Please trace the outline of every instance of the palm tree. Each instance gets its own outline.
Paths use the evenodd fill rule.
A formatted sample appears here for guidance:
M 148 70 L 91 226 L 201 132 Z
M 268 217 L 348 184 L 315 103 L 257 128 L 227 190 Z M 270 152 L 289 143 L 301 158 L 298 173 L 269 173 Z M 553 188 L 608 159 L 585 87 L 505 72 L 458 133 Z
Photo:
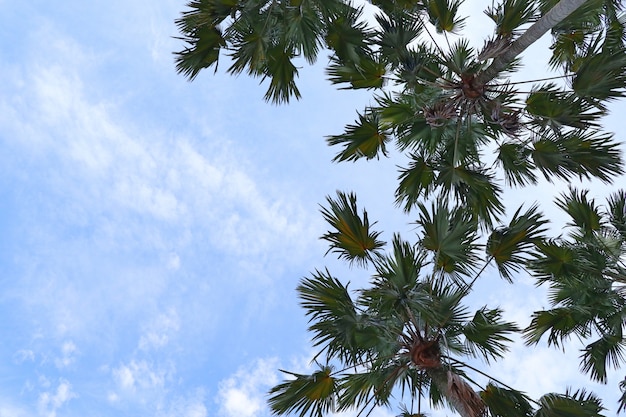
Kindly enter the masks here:
M 484 306 L 473 312 L 463 303 L 473 284 L 488 264 L 495 263 L 503 278 L 509 279 L 512 273 L 536 256 L 536 243 L 544 241 L 545 221 L 534 206 L 523 212 L 518 210 L 508 224 L 494 230 L 483 248 L 477 243 L 477 224 L 466 209 L 451 209 L 443 202 L 420 206 L 420 240 L 412 245 L 395 234 L 389 253 L 383 251 L 384 242 L 378 240 L 380 233 L 371 229 L 366 210 L 359 214 L 354 194 L 338 193 L 337 199 L 328 199 L 329 207 L 321 210 L 332 230 L 322 237 L 330 242 L 330 249 L 348 262 L 372 268 L 372 276 L 367 287 L 352 291 L 327 270 L 315 271 L 311 277 L 303 279 L 297 289 L 303 307 L 309 317 L 313 343 L 320 349 L 314 359 L 317 368 L 308 375 L 283 370 L 291 378 L 273 387 L 268 404 L 276 415 L 294 413 L 300 416 L 320 417 L 329 413 L 357 409 L 359 415 L 367 415 L 375 408 L 404 402 L 402 416 L 423 416 L 428 401 L 436 407 L 446 403 L 463 417 L 496 416 L 518 417 L 545 416 L 600 416 L 603 408 L 597 397 L 584 391 L 547 394 L 537 401 L 491 377 L 489 382 L 481 387 L 476 377 L 485 377 L 486 373 L 469 364 L 468 359 L 481 357 L 487 364 L 504 356 L 511 336 L 519 331 L 516 325 L 503 319 L 501 309 Z
M 536 344 L 546 334 L 548 344 L 559 347 L 573 335 L 586 343 L 581 350 L 581 369 L 595 380 L 606 383 L 609 368 L 618 368 L 624 360 L 626 341 L 623 332 L 626 315 L 626 191 L 618 191 L 608 198 L 606 209 L 602 210 L 586 192 L 572 189 L 558 200 L 559 207 L 565 211 L 571 220 L 569 235 L 565 238 L 547 240 L 538 245 L 540 256 L 530 264 L 540 284 L 549 285 L 551 308 L 534 313 L 531 323 L 525 332 L 527 343 Z M 626 395 L 620 400 L 620 411 L 626 407 Z
M 280 104 L 300 95 L 296 82 L 298 71 L 293 59 L 300 57 L 313 63 L 324 46 L 331 54 L 327 72 L 330 82 L 352 89 L 375 89 L 375 105 L 362 110 L 355 123 L 347 126 L 344 133 L 328 137 L 328 143 L 341 148 L 334 161 L 354 161 L 362 158 L 373 159 L 385 154 L 391 141 L 410 158 L 407 168 L 401 168 L 396 202 L 407 210 L 415 209 L 417 201 L 432 197 L 453 199 L 472 208 L 475 217 L 487 228 L 504 215 L 501 181 L 512 187 L 536 183 L 540 174 L 547 179 L 596 178 L 608 183 L 622 171 L 622 160 L 612 135 L 601 131 L 600 120 L 606 112 L 606 102 L 624 95 L 626 84 L 626 30 L 619 0 L 507 0 L 485 11 L 494 23 L 494 33 L 481 48 L 471 47 L 468 41 L 455 35 L 462 29 L 464 19 L 457 16 L 460 0 L 371 0 L 379 9 L 374 23 L 362 19 L 362 9 L 340 0 L 193 0 L 177 23 L 188 47 L 176 54 L 178 71 L 193 79 L 203 67 L 217 67 L 222 49 L 232 58 L 228 73 L 237 74 L 243 72 L 270 80 L 266 98 Z M 551 66 L 563 74 L 536 81 L 513 82 L 509 79 L 519 68 L 519 54 L 550 29 L 553 35 Z

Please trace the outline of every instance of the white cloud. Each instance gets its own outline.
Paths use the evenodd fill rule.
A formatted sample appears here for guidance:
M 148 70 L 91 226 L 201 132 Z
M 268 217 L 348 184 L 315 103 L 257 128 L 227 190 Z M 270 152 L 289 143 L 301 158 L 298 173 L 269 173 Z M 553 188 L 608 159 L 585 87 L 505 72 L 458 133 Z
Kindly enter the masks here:
M 205 393 L 203 389 L 197 389 L 185 396 L 175 398 L 165 409 L 158 413 L 157 417 L 208 417 L 208 410 L 205 404 Z
M 137 361 L 132 359 L 129 364 L 124 364 L 112 370 L 112 375 L 121 393 L 128 394 L 133 394 L 140 391 L 149 393 L 163 390 L 166 380 L 168 376 L 167 372 L 161 369 L 156 369 L 150 364 L 144 360 Z
M 266 393 L 269 388 L 277 383 L 278 379 L 277 374 L 277 359 L 259 359 L 255 363 L 240 369 L 231 377 L 221 382 L 216 400 L 220 405 L 220 413 L 227 417 L 255 417 L 261 414 L 265 407 Z
M 71 341 L 67 341 L 62 344 L 61 350 L 61 356 L 56 358 L 54 362 L 57 368 L 64 368 L 70 365 L 75 362 L 76 356 L 78 350 L 75 344 Z
M 25 361 L 29 361 L 31 362 L 35 360 L 35 354 L 33 350 L 27 349 L 21 349 L 16 352 L 13 356 L 14 357 L 14 361 L 19 364 L 25 362 Z
M 139 345 L 139 349 L 143 350 L 160 348 L 167 345 L 172 335 L 180 329 L 180 320 L 177 312 L 174 308 L 170 308 L 164 313 L 158 315 L 146 328 L 140 338 Z
M 9 401 L 5 399 L 0 399 L 0 417 L 31 417 L 32 415 L 23 408 L 14 404 Z
M 47 391 L 40 394 L 38 400 L 38 408 L 40 416 L 51 417 L 56 417 L 58 408 L 60 408 L 72 399 L 78 397 L 78 395 L 72 391 L 72 385 L 66 380 L 60 379 L 55 392 L 50 392 Z

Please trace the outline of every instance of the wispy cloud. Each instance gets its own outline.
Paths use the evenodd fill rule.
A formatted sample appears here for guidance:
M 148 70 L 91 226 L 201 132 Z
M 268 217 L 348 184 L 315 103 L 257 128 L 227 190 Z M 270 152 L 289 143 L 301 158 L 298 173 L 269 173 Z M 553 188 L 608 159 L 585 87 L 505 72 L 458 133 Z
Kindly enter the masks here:
M 72 399 L 78 397 L 78 395 L 72 391 L 72 385 L 66 380 L 60 379 L 56 387 L 52 392 L 46 391 L 40 394 L 38 401 L 38 408 L 40 416 L 49 417 L 56 417 L 57 411 Z
M 216 400 L 220 405 L 220 414 L 226 417 L 256 417 L 267 414 L 267 410 L 265 404 L 266 398 L 266 394 L 270 387 L 276 384 L 278 380 L 277 373 L 277 359 L 258 359 L 253 363 L 241 368 L 233 375 L 220 383 L 219 390 Z

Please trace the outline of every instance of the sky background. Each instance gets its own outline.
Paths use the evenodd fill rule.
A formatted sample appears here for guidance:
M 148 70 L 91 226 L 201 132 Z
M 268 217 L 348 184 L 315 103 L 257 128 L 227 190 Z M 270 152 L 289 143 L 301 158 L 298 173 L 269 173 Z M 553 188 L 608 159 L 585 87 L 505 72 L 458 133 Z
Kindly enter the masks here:
M 294 293 L 299 278 L 327 265 L 335 274 L 355 283 L 365 282 L 367 275 L 324 256 L 327 247 L 318 238 L 327 230 L 317 209 L 337 189 L 355 192 L 388 239 L 395 231 L 414 238 L 412 219 L 393 208 L 397 157 L 364 163 L 337 165 L 330 162 L 336 151 L 325 146 L 324 136 L 340 133 L 372 99 L 369 92 L 336 91 L 324 78 L 324 53 L 318 66 L 301 68 L 299 85 L 304 99 L 279 108 L 262 101 L 266 87 L 249 78 L 225 76 L 226 59 L 215 76 L 209 69 L 191 83 L 175 72 L 172 52 L 182 49 L 174 22 L 184 8 L 184 1 L 112 0 L 77 1 L 0 0 L 0 345 L 0 417 L 69 416 L 268 417 L 265 392 L 282 378 L 277 369 L 305 370 L 312 355 L 304 317 Z M 616 410 L 618 371 L 607 386 L 596 386 L 577 374 L 577 346 L 560 353 L 541 345 L 531 350 L 516 343 L 509 358 L 493 370 L 505 382 L 534 395 L 586 386 L 598 392 L 612 411 Z M 534 289 L 532 281 L 522 276 L 517 286 L 497 286 L 493 268 L 476 292 L 476 301 L 507 309 L 507 317 L 527 325 L 526 311 L 547 306 L 542 292 Z M 544 202 L 543 211 L 556 219 L 555 228 L 563 220 L 550 201 L 568 185 L 542 186 L 506 194 L 511 213 L 520 203 Z M 475 0 L 463 8 L 472 15 L 467 32 L 480 47 L 487 20 L 481 12 L 490 2 Z M 528 51 L 524 77 L 540 77 L 546 75 L 546 41 Z M 606 120 L 607 131 L 623 132 L 624 102 L 612 105 L 613 115 Z M 604 199 L 609 191 L 626 186 L 623 176 L 612 186 L 592 185 L 592 195 Z M 380 410 L 377 416 L 392 416 L 397 410 Z M 452 414 L 439 410 L 433 416 Z

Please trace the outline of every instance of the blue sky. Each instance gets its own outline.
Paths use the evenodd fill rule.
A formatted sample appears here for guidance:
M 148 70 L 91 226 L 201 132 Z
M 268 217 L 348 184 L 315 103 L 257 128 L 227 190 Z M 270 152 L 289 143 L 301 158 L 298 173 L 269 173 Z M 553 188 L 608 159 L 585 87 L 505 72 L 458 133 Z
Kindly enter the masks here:
M 278 368 L 304 370 L 311 356 L 305 320 L 295 297 L 295 285 L 308 272 L 326 265 L 349 280 L 365 279 L 328 256 L 319 236 L 326 230 L 317 208 L 336 189 L 353 190 L 389 238 L 394 230 L 411 234 L 411 219 L 393 209 L 397 159 L 342 165 L 331 164 L 334 151 L 325 145 L 324 136 L 339 133 L 371 99 L 369 92 L 338 92 L 325 81 L 322 66 L 301 69 L 300 84 L 303 100 L 278 108 L 262 101 L 265 87 L 245 77 L 224 76 L 225 61 L 216 75 L 207 70 L 191 84 L 175 73 L 172 52 L 181 48 L 174 22 L 184 7 L 184 1 L 85 1 L 0 0 L 0 277 L 0 417 L 68 416 L 267 417 L 264 392 L 279 380 Z M 497 369 L 513 385 L 534 394 L 586 384 L 602 394 L 610 408 L 614 408 L 618 375 L 605 387 L 596 387 L 577 375 L 575 347 L 564 354 L 540 346 L 531 352 L 516 345 L 510 358 Z M 534 292 L 531 280 L 522 280 L 517 288 L 504 287 L 481 301 L 498 303 L 523 323 L 527 309 L 546 305 L 541 293 Z M 545 186 L 508 195 L 512 203 L 541 200 L 549 203 L 559 188 Z M 545 72 L 545 58 L 530 51 L 526 76 Z M 623 124 L 616 116 L 607 120 L 608 130 L 619 131 Z M 592 195 L 603 196 L 612 188 L 594 184 Z M 624 103 L 613 105 L 613 114 L 626 114 Z M 393 416 L 393 411 L 381 410 L 378 416 Z M 621 177 L 613 188 L 626 184 Z

